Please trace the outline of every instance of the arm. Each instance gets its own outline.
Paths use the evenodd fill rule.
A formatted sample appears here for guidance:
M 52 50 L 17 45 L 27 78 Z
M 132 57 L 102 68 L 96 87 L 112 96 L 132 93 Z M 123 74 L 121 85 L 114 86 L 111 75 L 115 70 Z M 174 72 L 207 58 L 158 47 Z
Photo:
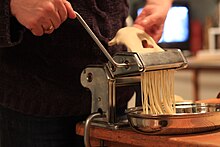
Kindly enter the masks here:
M 137 18 L 134 23 L 134 26 L 139 28 L 143 30 L 147 33 L 157 42 L 158 42 L 162 34 L 163 29 L 165 20 L 170 7 L 172 6 L 172 4 L 173 0 L 147 0 L 146 6 L 144 7 L 142 12 Z

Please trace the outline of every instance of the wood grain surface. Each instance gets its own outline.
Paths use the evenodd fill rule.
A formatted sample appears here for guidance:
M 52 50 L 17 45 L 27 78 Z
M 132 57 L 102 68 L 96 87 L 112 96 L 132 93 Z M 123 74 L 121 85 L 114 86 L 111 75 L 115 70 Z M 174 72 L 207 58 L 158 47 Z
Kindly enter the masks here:
M 114 144 L 114 147 L 120 146 L 121 147 L 125 146 L 130 147 L 140 146 L 145 147 L 159 146 L 164 147 L 181 147 L 185 146 L 190 147 L 220 147 L 220 130 L 216 130 L 207 132 L 193 134 L 177 135 L 162 135 L 164 136 L 156 135 L 149 135 L 138 133 L 134 131 L 129 128 L 120 130 L 114 130 L 92 126 L 90 134 L 92 142 L 92 146 L 99 146 L 100 140 L 105 141 L 104 145 L 110 147 Z M 83 135 L 84 127 L 84 123 L 78 123 L 76 129 L 77 134 L 84 136 Z

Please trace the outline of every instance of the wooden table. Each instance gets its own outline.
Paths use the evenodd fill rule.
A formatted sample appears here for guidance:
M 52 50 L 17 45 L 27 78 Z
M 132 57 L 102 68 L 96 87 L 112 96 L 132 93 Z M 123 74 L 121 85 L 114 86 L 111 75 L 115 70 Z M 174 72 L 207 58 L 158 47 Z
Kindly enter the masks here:
M 218 129 L 211 131 L 200 133 L 189 134 L 181 135 L 148 135 L 135 132 L 135 131 L 128 127 L 123 129 L 115 130 L 93 126 L 91 126 L 90 131 L 90 140 L 92 147 L 104 146 L 113 147 L 220 147 L 220 129 Z M 82 123 L 78 123 L 76 127 L 76 133 L 82 136 L 84 135 L 84 124 Z M 211 104 L 215 103 L 219 104 L 220 103 L 220 99 L 218 98 L 211 98 L 209 99 L 201 100 L 196 102 L 213 103 Z
M 113 147 L 220 147 L 220 129 L 199 133 L 190 134 L 178 135 L 149 135 L 138 133 L 129 127 L 117 130 L 108 129 L 95 126 L 91 126 L 90 131 L 90 140 L 92 147 L 104 146 Z M 220 104 L 220 98 L 218 97 L 216 98 L 211 98 L 203 100 L 197 101 L 198 102 L 203 103 Z M 76 133 L 79 135 L 83 136 L 84 134 L 84 124 L 82 123 L 78 123 L 76 127 Z
M 147 135 L 139 133 L 136 132 L 129 128 L 126 129 L 114 130 L 92 126 L 90 132 L 90 140 L 92 147 L 104 146 L 107 147 L 220 147 L 220 130 L 216 130 L 208 132 L 202 133 L 193 134 L 179 135 L 160 136 L 156 135 Z M 78 123 L 76 128 L 77 134 L 82 135 L 83 135 L 84 128 L 84 124 L 80 123 Z

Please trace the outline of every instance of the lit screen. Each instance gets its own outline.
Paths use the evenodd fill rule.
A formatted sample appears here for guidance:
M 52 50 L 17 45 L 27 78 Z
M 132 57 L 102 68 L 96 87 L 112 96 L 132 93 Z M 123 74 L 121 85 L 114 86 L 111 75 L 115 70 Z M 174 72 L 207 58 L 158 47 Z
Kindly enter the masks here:
M 189 15 L 188 8 L 183 6 L 175 6 L 171 7 L 168 13 L 167 17 L 165 21 L 163 33 L 161 38 L 159 41 L 159 43 L 168 42 L 184 42 L 188 40 L 189 36 Z M 142 10 L 142 8 L 140 8 L 137 13 L 140 14 Z

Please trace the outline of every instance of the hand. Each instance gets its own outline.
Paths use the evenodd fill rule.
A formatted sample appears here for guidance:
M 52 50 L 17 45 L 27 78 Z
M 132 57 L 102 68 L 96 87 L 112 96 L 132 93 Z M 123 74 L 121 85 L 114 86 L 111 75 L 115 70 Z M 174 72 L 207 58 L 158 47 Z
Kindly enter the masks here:
M 71 5 L 68 1 L 64 0 L 11 0 L 10 4 L 11 10 L 12 15 L 14 15 L 20 23 L 26 27 L 27 29 L 31 30 L 34 35 L 39 36 L 43 35 L 44 33 L 49 34 L 51 33 L 61 25 L 67 18 L 67 17 L 71 18 L 75 18 L 76 16 L 73 9 Z
M 155 41 L 156 42 L 158 42 L 160 38 L 161 38 L 165 20 L 170 7 L 171 7 L 172 3 L 172 0 L 148 0 L 146 5 L 143 9 L 142 13 L 138 16 L 134 23 L 134 27 L 140 28 L 150 35 Z

